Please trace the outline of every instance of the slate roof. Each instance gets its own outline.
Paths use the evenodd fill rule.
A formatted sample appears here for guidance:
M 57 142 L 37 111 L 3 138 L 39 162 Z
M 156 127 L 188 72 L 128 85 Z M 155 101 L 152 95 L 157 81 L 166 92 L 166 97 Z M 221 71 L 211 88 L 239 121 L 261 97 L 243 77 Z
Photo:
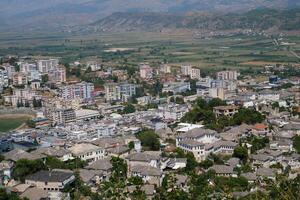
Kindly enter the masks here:
M 5 159 L 14 161 L 15 162 L 21 159 L 25 159 L 32 160 L 40 159 L 46 157 L 46 156 L 41 154 L 35 153 L 29 153 L 23 150 L 19 149 L 15 149 L 13 150 L 8 152 L 3 154 L 3 155 L 5 158 Z
M 51 171 L 43 170 L 39 171 L 33 174 L 26 177 L 25 179 L 28 180 L 43 182 L 62 182 L 70 178 L 74 175 L 72 171 L 68 170 L 61 170 L 55 169 Z
M 257 177 L 258 176 L 269 177 L 275 177 L 275 174 L 273 170 L 269 168 L 258 168 L 256 172 Z
M 234 173 L 233 168 L 232 166 L 222 165 L 214 165 L 209 169 L 213 169 L 217 174 L 232 174 Z
M 249 181 L 255 181 L 257 178 L 256 174 L 251 172 L 247 172 L 249 173 L 244 173 L 240 175 L 245 178 Z
M 134 153 L 127 156 L 127 159 L 130 161 L 137 161 L 150 162 L 152 160 L 159 160 L 160 158 L 160 156 L 145 152 L 140 152 L 142 153 Z
M 201 137 L 207 134 L 217 134 L 217 132 L 213 130 L 201 128 L 197 128 L 193 129 L 185 133 L 179 135 L 178 138 L 196 138 Z
M 137 165 L 136 166 L 132 166 L 130 170 L 132 172 L 140 173 L 141 175 L 148 176 L 160 176 L 162 175 L 162 171 L 160 169 L 153 167 L 149 166 Z
M 107 171 L 111 169 L 112 169 L 112 165 L 109 159 L 102 159 L 98 160 L 85 167 L 87 169 L 100 170 Z

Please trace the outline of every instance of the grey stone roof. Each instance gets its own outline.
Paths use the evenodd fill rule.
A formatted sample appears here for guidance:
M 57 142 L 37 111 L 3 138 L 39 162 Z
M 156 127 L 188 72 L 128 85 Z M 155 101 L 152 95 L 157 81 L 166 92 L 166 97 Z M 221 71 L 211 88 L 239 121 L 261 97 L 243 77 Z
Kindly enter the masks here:
M 103 172 L 100 170 L 93 170 L 81 169 L 79 170 L 80 176 L 80 177 L 82 180 L 82 181 L 86 183 L 91 181 L 94 177 L 98 175 L 101 176 L 103 175 Z
M 152 160 L 159 160 L 160 158 L 160 156 L 152 154 L 153 153 L 142 152 L 140 153 L 134 153 L 127 156 L 127 159 L 130 161 L 137 161 L 150 162 Z
M 231 158 L 226 162 L 231 166 L 235 167 L 240 163 L 240 159 L 238 158 Z
M 28 188 L 25 192 L 20 195 L 21 198 L 25 198 L 25 197 L 31 200 L 37 200 L 46 199 L 48 196 L 48 192 L 40 188 L 32 187 L 34 188 Z
M 42 170 L 35 173 L 26 177 L 25 179 L 28 180 L 44 182 L 63 182 L 68 179 L 72 176 L 73 176 L 73 172 L 69 170 L 61 170 L 55 169 L 51 171 Z
M 179 143 L 187 146 L 194 147 L 201 146 L 205 146 L 205 144 L 201 142 L 195 141 L 197 140 L 186 139 L 184 140 L 179 141 Z
M 214 165 L 209 169 L 213 169 L 217 174 L 232 174 L 234 173 L 233 168 L 232 166 L 222 165 Z
M 217 132 L 213 130 L 201 128 L 197 128 L 193 129 L 185 133 L 179 135 L 178 138 L 184 139 L 185 138 L 196 138 L 201 137 L 207 134 L 214 134 L 212 135 L 217 134 Z
M 32 160 L 40 159 L 46 157 L 46 156 L 41 154 L 35 153 L 29 153 L 23 150 L 19 149 L 15 149 L 13 150 L 8 152 L 3 154 L 3 155 L 5 158 L 5 159 L 14 161 L 15 162 L 21 159 L 25 159 Z
M 160 176 L 162 175 L 162 171 L 160 169 L 153 167 L 149 166 L 137 165 L 136 166 L 132 166 L 130 170 L 131 172 L 140 173 L 141 175 L 148 176 Z
M 119 147 L 109 148 L 105 150 L 108 152 L 114 154 L 122 154 L 130 151 L 130 149 L 126 146 L 117 146 Z
M 67 154 L 70 154 L 71 152 L 70 150 L 61 148 L 58 149 L 50 147 L 48 148 L 40 148 L 32 152 L 36 153 L 34 152 L 50 156 L 61 157 L 62 157 Z
M 273 169 L 267 168 L 258 168 L 256 172 L 257 177 L 258 176 L 269 177 L 275 177 L 275 173 L 274 173 Z
M 251 159 L 254 160 L 265 162 L 271 159 L 271 156 L 270 156 L 266 154 L 253 154 L 255 155 L 251 155 Z
M 290 124 L 292 123 L 284 125 L 285 126 L 281 129 L 284 130 L 296 130 L 300 131 L 300 124 Z
M 233 148 L 237 146 L 239 144 L 231 141 L 227 141 L 221 140 L 219 141 L 218 141 L 214 143 L 214 147 L 217 148 L 224 146 L 229 147 L 233 147 Z
M 98 160 L 85 167 L 87 169 L 100 170 L 107 171 L 111 169 L 112 169 L 112 165 L 109 159 L 102 159 Z
M 240 175 L 245 178 L 249 181 L 254 181 L 258 178 L 257 177 L 255 173 L 247 172 L 249 173 L 244 173 Z

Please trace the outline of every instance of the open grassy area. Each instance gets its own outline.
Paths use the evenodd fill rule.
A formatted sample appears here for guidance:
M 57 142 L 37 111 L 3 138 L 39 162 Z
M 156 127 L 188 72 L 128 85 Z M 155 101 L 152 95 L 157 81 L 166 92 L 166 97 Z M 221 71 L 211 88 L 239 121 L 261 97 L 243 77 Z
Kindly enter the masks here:
M 18 118 L 0 118 L 0 132 L 6 132 L 12 130 L 13 130 L 19 127 L 27 121 L 29 119 L 26 117 L 22 117 Z

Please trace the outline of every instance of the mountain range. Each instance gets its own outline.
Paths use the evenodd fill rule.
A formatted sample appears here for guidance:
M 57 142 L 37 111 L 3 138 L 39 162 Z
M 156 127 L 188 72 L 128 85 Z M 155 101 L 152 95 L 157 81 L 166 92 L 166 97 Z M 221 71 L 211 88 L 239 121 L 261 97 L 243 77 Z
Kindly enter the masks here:
M 90 26 L 95 23 L 102 24 L 101 20 L 116 19 L 122 15 L 119 13 L 126 13 L 127 17 L 131 15 L 131 17 L 139 17 L 139 15 L 151 16 L 151 21 L 160 20 L 163 15 L 167 23 L 173 25 L 178 23 L 174 21 L 181 19 L 184 15 L 185 21 L 187 13 L 237 13 L 247 12 L 254 9 L 261 9 L 265 8 L 272 9 L 284 9 L 300 7 L 300 0 L 0 0 L 0 29 L 5 30 L 21 30 L 25 31 L 32 30 L 60 30 L 67 27 L 70 27 L 86 25 Z M 153 13 L 157 13 L 157 19 L 155 16 Z M 116 20 L 115 23 L 121 23 Z

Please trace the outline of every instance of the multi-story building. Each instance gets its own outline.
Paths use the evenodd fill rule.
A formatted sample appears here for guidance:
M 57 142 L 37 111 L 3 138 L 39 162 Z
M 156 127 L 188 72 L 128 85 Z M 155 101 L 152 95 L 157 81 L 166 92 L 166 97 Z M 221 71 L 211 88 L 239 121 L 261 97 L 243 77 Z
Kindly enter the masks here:
M 188 111 L 189 110 L 187 105 L 171 104 L 167 104 L 165 105 L 160 105 L 158 108 L 158 116 L 164 119 L 169 120 L 179 121 Z
M 59 63 L 59 60 L 57 59 L 47 59 L 45 60 L 38 60 L 37 62 L 38 70 L 42 73 L 47 73 L 52 70 L 56 69 Z
M 4 99 L 5 103 L 6 103 L 13 106 L 24 105 L 22 106 L 28 105 L 32 105 L 34 100 L 39 101 L 41 101 L 42 97 L 41 95 L 36 95 L 38 94 L 34 91 L 30 89 L 14 89 L 13 91 L 13 95 L 5 96 L 4 95 Z
M 73 172 L 69 170 L 54 169 L 49 171 L 47 170 L 42 170 L 30 175 L 25 178 L 25 183 L 29 185 L 37 187 L 47 191 L 57 192 L 62 190 L 68 185 L 75 181 L 75 177 Z
M 200 69 L 194 68 L 192 66 L 188 65 L 183 65 L 182 67 L 181 65 L 181 70 L 182 74 L 186 76 L 190 76 L 191 79 L 198 79 L 198 81 L 201 77 L 200 73 Z
M 94 84 L 85 82 L 81 82 L 81 83 L 74 84 L 72 85 L 68 85 L 61 88 L 61 97 L 66 100 L 74 99 L 77 98 L 82 100 L 85 101 L 89 100 L 93 98 L 94 86 Z
M 211 153 L 226 154 L 232 154 L 234 150 L 234 148 L 239 144 L 229 141 L 224 141 L 220 140 L 220 138 L 219 134 L 215 131 L 207 129 L 200 128 L 196 128 L 184 133 L 179 135 L 176 139 L 176 145 L 179 149 L 180 148 L 186 152 L 192 152 L 198 162 L 205 160 L 207 156 Z
M 80 144 L 76 144 L 70 148 L 71 153 L 72 151 L 73 156 L 87 162 L 93 162 L 105 158 L 107 154 L 104 148 L 103 150 L 102 148 L 92 144 L 86 143 L 82 143 Z
M 190 87 L 190 83 L 188 82 L 171 82 L 173 83 L 168 83 L 164 84 L 162 91 L 163 92 L 172 92 L 174 94 L 185 92 L 191 89 Z
M 224 116 L 231 117 L 236 113 L 238 112 L 238 108 L 240 108 L 238 106 L 230 105 L 226 106 L 218 106 L 213 108 L 213 112 L 215 113 L 217 117 Z
M 136 94 L 136 86 L 135 84 L 121 83 L 123 84 L 111 83 L 105 85 L 105 97 L 107 102 L 120 101 L 127 101 L 128 99 Z
M 54 124 L 64 124 L 72 122 L 76 120 L 76 116 L 75 111 L 74 109 L 56 109 L 51 112 L 49 117 L 51 120 L 53 125 Z
M 28 62 L 24 63 L 22 62 L 20 65 L 20 72 L 25 73 L 29 73 L 35 71 L 37 71 L 37 65 L 34 63 L 26 63 Z
M 49 77 L 49 81 L 55 83 L 61 83 L 66 82 L 66 71 L 64 67 L 59 67 L 54 70 L 51 70 L 48 75 Z
M 8 86 L 9 82 L 9 80 L 7 70 L 3 69 L 0 68 L 0 93 L 2 92 L 3 88 Z
M 169 73 L 171 73 L 171 66 L 169 65 L 163 64 L 165 65 L 161 65 L 160 67 L 160 71 L 166 74 Z
M 219 71 L 221 72 L 217 72 L 217 79 L 220 80 L 237 80 L 238 76 L 238 72 L 236 71 Z
M 20 73 L 15 73 L 12 78 L 13 82 L 13 85 L 27 85 L 28 83 L 28 78 L 26 74 L 24 73 L 18 72 Z
M 141 64 L 139 67 L 140 71 L 140 77 L 144 79 L 151 79 L 153 76 L 153 70 L 150 66 L 145 64 Z

